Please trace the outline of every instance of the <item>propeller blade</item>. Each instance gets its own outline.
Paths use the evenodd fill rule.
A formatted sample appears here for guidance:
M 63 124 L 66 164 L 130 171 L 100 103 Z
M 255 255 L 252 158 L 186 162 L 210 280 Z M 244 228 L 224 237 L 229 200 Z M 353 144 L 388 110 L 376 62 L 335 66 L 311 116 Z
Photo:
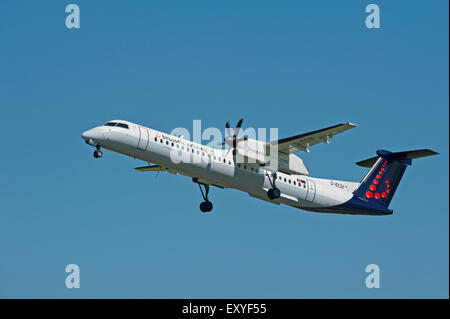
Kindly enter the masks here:
M 226 144 L 231 145 L 226 154 L 227 157 L 228 155 L 230 150 L 233 149 L 233 154 L 234 154 L 237 144 L 237 142 L 241 141 L 243 139 L 237 137 L 238 135 L 243 122 L 243 118 L 241 118 L 238 122 L 234 131 L 234 135 L 228 120 L 225 125 L 227 131 L 228 137 L 225 138 L 224 143 L 222 143 L 222 145 Z
M 225 124 L 228 135 L 228 136 L 232 137 L 233 135 L 233 133 L 230 127 L 230 125 L 228 121 L 227 120 L 226 124 Z
M 241 118 L 238 122 L 235 129 L 234 135 L 237 136 L 238 136 L 238 134 L 240 130 L 243 120 L 243 118 Z

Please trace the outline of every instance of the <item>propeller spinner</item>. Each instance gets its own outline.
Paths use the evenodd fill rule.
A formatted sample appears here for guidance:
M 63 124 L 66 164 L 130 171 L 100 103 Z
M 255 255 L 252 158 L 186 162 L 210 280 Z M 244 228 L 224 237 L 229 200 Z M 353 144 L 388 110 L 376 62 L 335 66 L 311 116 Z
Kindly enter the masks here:
M 222 144 L 226 144 L 230 146 L 228 150 L 227 155 L 232 148 L 233 152 L 233 156 L 236 156 L 236 151 L 237 143 L 244 140 L 247 140 L 247 137 L 238 137 L 239 132 L 241 128 L 243 120 L 243 118 L 241 118 L 238 122 L 234 130 L 234 134 L 230 126 L 229 122 L 227 121 L 225 125 L 227 132 L 228 136 L 224 139 L 224 143 Z

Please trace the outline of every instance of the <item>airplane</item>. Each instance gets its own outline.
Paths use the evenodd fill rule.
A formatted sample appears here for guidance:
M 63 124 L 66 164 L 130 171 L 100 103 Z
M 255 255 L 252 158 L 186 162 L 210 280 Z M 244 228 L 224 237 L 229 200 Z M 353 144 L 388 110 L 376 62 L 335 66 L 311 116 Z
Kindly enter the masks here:
M 148 165 L 134 168 L 141 172 L 156 172 L 165 171 L 190 177 L 194 183 L 198 184 L 203 200 L 200 205 L 200 210 L 205 213 L 210 212 L 214 207 L 208 196 L 211 186 L 222 188 L 233 188 L 247 193 L 251 196 L 279 205 L 283 204 L 311 212 L 363 215 L 389 215 L 393 213 L 389 206 L 407 166 L 411 165 L 413 159 L 439 154 L 431 150 L 424 149 L 396 152 L 377 150 L 376 156 L 356 163 L 360 166 L 370 168 L 361 181 L 356 182 L 310 177 L 309 171 L 300 157 L 294 154 L 299 151 L 308 152 L 310 147 L 322 142 L 327 144 L 333 136 L 358 126 L 351 123 L 344 123 L 302 134 L 269 142 L 265 142 L 238 136 L 244 119 L 240 119 L 233 131 L 227 121 L 225 126 L 227 134 L 222 144 L 229 146 L 228 150 L 215 148 L 192 142 L 181 137 L 169 134 L 124 120 L 113 120 L 82 133 L 82 139 L 88 144 L 96 148 L 93 155 L 96 159 L 103 157 L 102 148 L 145 161 Z M 183 159 L 174 160 L 174 154 Z

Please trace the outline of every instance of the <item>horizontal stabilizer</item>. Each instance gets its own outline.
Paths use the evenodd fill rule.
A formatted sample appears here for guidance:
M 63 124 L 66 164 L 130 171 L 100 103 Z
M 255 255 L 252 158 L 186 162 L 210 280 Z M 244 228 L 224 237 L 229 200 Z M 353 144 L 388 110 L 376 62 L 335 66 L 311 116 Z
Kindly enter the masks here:
M 416 150 L 399 152 L 391 153 L 386 154 L 387 157 L 394 159 L 414 159 L 428 156 L 437 155 L 438 155 L 438 153 L 428 149 L 422 149 L 420 150 Z M 379 157 L 380 156 L 376 156 L 356 163 L 358 166 L 367 167 L 371 167 L 375 164 Z

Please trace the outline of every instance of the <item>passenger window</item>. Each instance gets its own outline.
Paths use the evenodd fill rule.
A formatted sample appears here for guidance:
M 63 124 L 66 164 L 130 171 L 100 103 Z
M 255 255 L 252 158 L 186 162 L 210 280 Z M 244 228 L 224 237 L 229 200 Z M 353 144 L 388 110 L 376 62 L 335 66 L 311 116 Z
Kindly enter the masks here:
M 157 138 L 155 136 L 154 141 L 157 142 Z
M 173 141 L 171 144 L 172 148 L 174 145 Z
M 223 162 L 224 163 L 226 163 L 226 159 L 224 157 Z
M 284 178 L 284 182 L 288 181 L 286 180 L 288 179 Z
M 291 180 L 289 178 L 288 183 L 291 184 Z
M 160 143 L 163 143 L 163 141 L 164 140 L 160 139 Z

